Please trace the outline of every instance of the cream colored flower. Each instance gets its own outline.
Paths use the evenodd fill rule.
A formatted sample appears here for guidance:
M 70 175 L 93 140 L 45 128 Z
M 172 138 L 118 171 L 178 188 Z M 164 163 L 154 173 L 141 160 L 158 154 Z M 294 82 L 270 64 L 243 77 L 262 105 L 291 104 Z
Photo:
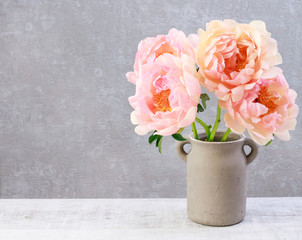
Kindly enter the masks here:
M 273 65 L 280 64 L 282 61 L 277 49 L 277 42 L 269 36 L 271 35 L 266 30 L 265 23 L 261 21 L 254 21 L 248 24 L 240 24 L 233 20 L 226 20 L 222 21 L 214 20 L 207 24 L 206 31 L 199 29 L 199 36 L 201 40 L 198 47 L 197 54 L 197 63 L 199 67 L 199 79 L 202 85 L 217 96 L 221 100 L 228 100 L 231 96 L 232 102 L 240 101 L 245 91 L 251 89 L 260 78 L 273 78 L 281 71 Z

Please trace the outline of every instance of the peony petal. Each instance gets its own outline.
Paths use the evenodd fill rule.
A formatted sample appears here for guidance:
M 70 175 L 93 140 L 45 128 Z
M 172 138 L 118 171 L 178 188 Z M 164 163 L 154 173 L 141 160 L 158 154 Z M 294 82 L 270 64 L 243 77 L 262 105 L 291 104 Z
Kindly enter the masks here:
M 132 111 L 130 116 L 131 122 L 131 123 L 135 125 L 139 124 L 138 117 L 137 119 L 136 112 L 134 111 Z
M 282 64 L 282 58 L 279 52 L 278 51 L 275 57 L 275 63 L 273 64 L 277 65 Z
M 296 118 L 299 112 L 299 108 L 298 107 L 295 103 L 293 106 L 288 109 L 288 117 L 292 119 L 292 118 Z
M 219 100 L 226 101 L 229 99 L 229 95 L 231 94 L 221 92 L 217 90 L 214 92 L 216 96 Z
M 266 144 L 272 139 L 273 139 L 273 137 L 272 133 L 270 138 L 267 138 L 255 131 L 249 130 L 248 131 L 248 132 L 252 139 L 257 143 L 261 145 L 265 145 Z
M 275 135 L 279 138 L 284 141 L 289 141 L 290 140 L 290 136 L 288 131 L 284 131 L 282 132 L 275 132 Z
M 206 87 L 209 91 L 213 91 L 217 86 L 217 82 L 216 84 L 215 82 L 210 80 L 206 78 L 204 82 L 204 86 L 206 86 Z
M 234 119 L 227 113 L 224 116 L 224 120 L 226 124 L 227 127 L 231 128 L 232 131 L 236 133 L 241 134 L 245 131 L 245 127 L 242 126 L 238 121 Z
M 220 83 L 219 85 L 218 83 L 218 90 L 224 94 L 228 93 L 230 90 L 229 88 L 224 85 L 225 84 Z
M 221 73 L 220 73 L 215 70 L 216 71 L 210 70 L 206 70 L 205 69 L 204 74 L 206 77 L 205 83 L 207 87 L 212 88 L 214 87 L 215 88 L 219 85 L 214 81 L 212 80 L 220 79 L 221 75 Z
M 297 96 L 296 90 L 295 92 L 293 89 L 289 89 L 288 91 L 288 95 L 289 95 L 292 102 L 295 102 L 295 100 Z
M 247 119 L 248 117 L 249 119 L 249 115 L 247 107 L 247 101 L 244 99 L 241 103 L 239 110 L 240 115 L 244 117 L 243 118 Z
M 227 106 L 226 105 L 226 101 L 219 100 L 219 105 L 221 108 L 226 110 Z
M 231 114 L 229 115 L 233 118 L 235 118 L 235 108 L 233 107 L 232 100 L 230 99 L 226 101 L 226 107 L 228 114 Z
M 248 112 L 249 110 L 250 117 L 258 117 L 262 115 L 267 113 L 268 112 L 268 108 L 263 105 L 264 104 L 258 103 L 251 103 L 249 106 Z
M 133 72 L 128 72 L 127 71 L 126 76 L 129 82 L 132 82 L 130 83 L 136 84 L 137 75 Z
M 295 119 L 287 119 L 277 130 L 278 132 L 282 132 L 288 130 L 295 130 L 296 124 L 297 124 L 297 120 Z
M 256 82 L 248 84 L 247 84 L 244 86 L 245 90 L 249 90 L 253 88 L 255 86 Z
M 241 100 L 244 93 L 244 86 L 240 85 L 241 86 L 236 87 L 231 90 L 232 94 L 231 93 L 232 101 L 235 102 L 239 101 Z
M 196 102 L 196 105 L 199 101 L 199 99 L 201 92 L 201 88 L 199 83 L 197 79 L 194 75 L 189 74 L 188 72 L 184 72 L 185 85 L 187 92 L 191 98 L 192 100 Z
M 159 130 L 155 133 L 158 135 L 167 136 L 171 135 L 175 133 L 179 130 L 179 127 L 177 125 L 174 125 L 170 126 L 162 130 Z
M 145 135 L 150 131 L 147 127 L 138 125 L 135 129 L 135 132 L 139 135 Z
M 248 129 L 252 129 L 255 127 L 251 124 L 247 123 L 248 122 L 244 119 L 243 118 L 237 111 L 235 114 L 235 116 L 236 120 L 243 126 Z
M 255 20 L 251 22 L 248 24 L 257 30 L 261 32 L 266 32 L 266 26 L 264 22 L 259 20 Z
M 198 45 L 200 40 L 197 34 L 190 34 L 188 37 L 188 41 L 190 42 L 194 49 L 196 49 Z
M 186 115 L 179 124 L 179 128 L 185 127 L 189 125 L 193 122 L 194 122 L 196 117 L 197 107 L 191 107 L 188 111 Z
M 130 96 L 128 99 L 129 104 L 135 109 L 136 108 L 138 104 L 137 103 L 137 97 L 135 96 Z
M 252 123 L 257 123 L 261 121 L 261 119 L 260 118 L 256 118 L 252 117 L 251 119 Z
M 273 78 L 275 78 L 278 74 L 282 73 L 281 72 L 280 68 L 274 67 L 270 68 L 269 70 L 265 71 L 264 72 L 261 77 L 264 78 L 268 79 Z

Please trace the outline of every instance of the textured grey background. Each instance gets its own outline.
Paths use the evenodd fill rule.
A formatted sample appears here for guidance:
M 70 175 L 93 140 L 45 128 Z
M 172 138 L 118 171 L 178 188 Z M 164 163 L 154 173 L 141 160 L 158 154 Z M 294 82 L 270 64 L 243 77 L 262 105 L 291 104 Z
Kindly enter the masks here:
M 173 139 L 168 138 L 163 141 L 163 154 L 159 154 L 156 149 L 147 143 L 147 137 L 136 136 L 128 116 L 132 110 L 127 101 L 128 96 L 134 95 L 135 87 L 127 81 L 124 74 L 132 68 L 137 45 L 142 38 L 159 34 L 166 34 L 172 26 L 188 34 L 196 32 L 199 27 L 204 27 L 209 20 L 231 18 L 244 22 L 257 19 L 265 21 L 268 29 L 279 44 L 279 49 L 283 57 L 282 67 L 290 85 L 299 94 L 302 90 L 301 44 L 302 38 L 302 5 L 300 0 L 292 1 L 268 1 L 264 0 L 236 1 L 225 0 L 219 1 L 150 1 L 108 1 L 19 0 L 0 0 L 0 135 L 1 189 L 0 196 L 4 198 L 54 198 L 87 197 L 186 197 L 186 165 L 176 156 Z M 296 132 L 291 132 L 292 142 L 282 142 L 277 140 L 268 147 L 261 147 L 258 158 L 249 166 L 248 179 L 248 196 L 302 196 L 302 130 L 300 113 Z M 215 119 L 214 113 L 216 104 L 213 100 L 210 108 L 202 118 L 209 122 Z M 301 107 L 301 94 L 296 101 Z

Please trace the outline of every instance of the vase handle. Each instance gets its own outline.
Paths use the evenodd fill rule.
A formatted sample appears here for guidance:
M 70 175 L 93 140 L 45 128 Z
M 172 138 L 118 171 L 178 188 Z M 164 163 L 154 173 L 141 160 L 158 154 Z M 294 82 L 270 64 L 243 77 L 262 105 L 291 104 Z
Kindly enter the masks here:
M 244 153 L 246 156 L 247 164 L 250 164 L 256 157 L 258 153 L 258 147 L 256 143 L 251 139 L 247 138 L 245 138 L 243 146 L 243 148 L 245 144 L 246 145 L 250 147 L 251 149 L 251 151 L 247 156 L 245 152 Z
M 190 144 L 190 141 L 188 140 L 184 140 L 186 141 L 178 141 L 176 144 L 176 150 L 180 158 L 186 162 L 187 162 L 187 157 L 188 153 L 184 151 L 184 145 L 189 144 Z M 184 137 L 187 139 L 189 139 L 189 136 Z

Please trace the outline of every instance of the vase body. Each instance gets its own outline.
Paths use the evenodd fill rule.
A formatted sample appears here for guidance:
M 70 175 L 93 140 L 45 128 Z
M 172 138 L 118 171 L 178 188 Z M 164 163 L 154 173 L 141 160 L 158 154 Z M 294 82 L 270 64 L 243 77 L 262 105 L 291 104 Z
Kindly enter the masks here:
M 206 225 L 217 226 L 226 226 L 236 224 L 244 219 L 246 210 L 246 179 L 247 165 L 254 159 L 257 154 L 257 145 L 250 139 L 245 138 L 244 135 L 232 134 L 227 138 L 232 141 L 222 142 L 206 142 L 201 140 L 205 138 L 205 134 L 199 134 L 199 141 L 190 136 L 188 137 L 188 141 L 184 142 L 178 144 L 178 151 L 180 155 L 187 163 L 187 209 L 188 217 L 195 222 Z M 252 148 L 250 154 L 246 155 L 243 148 L 244 145 L 248 145 Z M 189 153 L 184 152 L 183 147 L 186 144 L 191 144 L 192 146 Z M 221 138 L 223 133 L 219 131 L 216 135 L 217 139 Z

